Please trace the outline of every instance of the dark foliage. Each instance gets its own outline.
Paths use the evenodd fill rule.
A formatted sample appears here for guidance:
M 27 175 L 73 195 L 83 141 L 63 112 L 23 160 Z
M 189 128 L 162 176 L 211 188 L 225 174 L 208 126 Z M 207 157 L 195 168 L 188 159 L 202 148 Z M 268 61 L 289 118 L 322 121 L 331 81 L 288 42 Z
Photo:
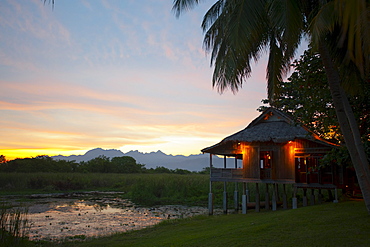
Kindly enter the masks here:
M 261 102 L 269 104 L 278 109 L 292 115 L 295 119 L 299 121 L 321 137 L 335 143 L 344 144 L 343 138 L 336 115 L 322 62 L 320 56 L 316 54 L 312 54 L 311 50 L 308 50 L 297 60 L 292 64 L 294 71 L 287 81 L 280 84 L 278 98 L 273 102 L 266 99 Z M 370 81 L 363 81 L 361 94 L 353 95 L 349 95 L 349 100 L 357 119 L 360 131 L 364 144 L 366 152 L 370 158 L 370 150 L 369 146 L 370 138 Z M 351 161 L 347 148 L 344 146 L 338 149 L 333 149 L 322 162 L 322 165 L 328 165 L 334 160 L 339 164 L 345 166 L 352 166 Z M 266 110 L 266 106 L 260 106 L 259 111 Z
M 301 57 L 292 64 L 294 71 L 287 81 L 281 83 L 278 87 L 279 92 L 277 97 L 273 102 L 266 99 L 261 102 L 268 104 L 284 112 L 290 113 L 296 120 L 298 120 L 323 138 L 336 143 L 343 143 L 343 138 L 339 126 L 328 85 L 326 76 L 320 56 L 316 54 L 312 54 L 312 50 L 307 50 Z M 370 141 L 370 83 L 364 81 L 362 85 L 362 93 L 354 96 L 349 95 L 350 102 L 359 125 L 360 133 L 364 141 Z M 262 106 L 258 109 L 261 111 L 267 108 L 267 106 Z
M 47 156 L 38 156 L 34 158 L 25 158 L 21 159 L 19 158 L 10 161 L 6 161 L 5 156 L 2 156 L 4 161 L 0 163 L 0 172 L 11 172 L 24 173 L 45 172 L 72 173 L 151 173 L 185 174 L 189 174 L 193 172 L 183 169 L 171 169 L 161 166 L 154 168 L 147 169 L 144 164 L 138 164 L 135 159 L 129 156 L 116 157 L 109 159 L 108 157 L 102 156 L 92 159 L 86 162 L 83 161 L 79 163 L 73 161 L 55 160 Z M 42 188 L 45 185 L 37 184 L 41 182 L 36 180 L 32 182 L 32 187 Z M 58 185 L 58 187 L 63 187 L 62 185 Z

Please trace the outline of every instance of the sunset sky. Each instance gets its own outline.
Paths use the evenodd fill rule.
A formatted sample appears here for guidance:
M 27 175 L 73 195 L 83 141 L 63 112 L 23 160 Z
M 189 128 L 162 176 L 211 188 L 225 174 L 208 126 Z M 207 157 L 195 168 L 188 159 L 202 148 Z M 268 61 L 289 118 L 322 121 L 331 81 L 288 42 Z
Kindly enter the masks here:
M 215 144 L 225 137 L 242 129 L 259 114 L 256 110 L 266 96 L 266 83 L 265 76 L 266 60 L 262 59 L 254 68 L 252 76 L 236 95 L 228 91 L 220 95 L 211 83 L 213 68 L 209 67 L 210 57 L 202 48 L 203 34 L 200 26 L 203 15 L 214 1 L 207 1 L 177 19 L 171 10 L 173 0 L 56 0 L 54 8 L 40 0 L 0 0 L 0 115 L 0 153 L 8 159 L 49 155 L 61 155 L 82 154 L 93 148 L 116 149 L 126 152 L 133 150 L 148 152 L 160 150 L 167 154 L 198 154 L 202 148 Z

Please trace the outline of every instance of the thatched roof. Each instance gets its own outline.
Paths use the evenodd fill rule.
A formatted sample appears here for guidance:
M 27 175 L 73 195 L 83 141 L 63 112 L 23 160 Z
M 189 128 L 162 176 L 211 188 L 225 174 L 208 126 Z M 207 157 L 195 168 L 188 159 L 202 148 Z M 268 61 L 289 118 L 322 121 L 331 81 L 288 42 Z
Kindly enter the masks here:
M 284 143 L 298 139 L 304 139 L 320 143 L 326 146 L 332 146 L 334 145 L 320 138 L 315 134 L 307 129 L 306 127 L 294 122 L 292 117 L 280 111 L 273 108 L 269 108 L 254 120 L 244 129 L 223 139 L 220 143 L 206 148 L 200 151 L 210 153 L 220 153 L 215 150 L 225 149 L 226 146 L 230 146 L 230 143 L 241 142 L 246 142 L 250 143 L 255 142 L 263 142 Z

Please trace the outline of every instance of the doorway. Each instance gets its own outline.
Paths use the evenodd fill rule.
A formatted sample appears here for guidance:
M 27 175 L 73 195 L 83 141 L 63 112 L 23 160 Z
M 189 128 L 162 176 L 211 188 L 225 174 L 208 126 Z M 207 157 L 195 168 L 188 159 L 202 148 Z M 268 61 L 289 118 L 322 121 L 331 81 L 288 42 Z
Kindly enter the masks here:
M 272 151 L 260 151 L 260 179 L 271 179 L 272 160 Z

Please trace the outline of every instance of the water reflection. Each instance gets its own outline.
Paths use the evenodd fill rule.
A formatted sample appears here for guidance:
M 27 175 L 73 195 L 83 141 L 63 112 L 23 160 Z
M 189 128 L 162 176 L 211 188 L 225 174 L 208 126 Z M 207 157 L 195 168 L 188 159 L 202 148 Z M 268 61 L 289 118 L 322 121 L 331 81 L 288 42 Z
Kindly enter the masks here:
M 62 201 L 47 204 L 47 211 L 44 204 L 39 205 L 35 204 L 30 207 L 30 211 L 29 218 L 31 223 L 30 236 L 31 239 L 41 239 L 54 240 L 78 235 L 87 237 L 91 236 L 104 235 L 116 232 L 120 232 L 135 229 L 143 228 L 157 223 L 164 218 L 148 213 L 144 213 L 131 207 L 118 208 L 109 206 L 111 204 L 98 204 L 94 202 L 89 202 L 80 200 L 64 202 Z M 43 210 L 36 210 L 40 208 Z
M 57 240 L 69 238 L 82 238 L 96 236 L 107 235 L 112 233 L 144 228 L 158 223 L 163 220 L 168 219 L 188 217 L 201 214 L 205 214 L 208 212 L 206 208 L 198 207 L 174 206 L 165 206 L 149 208 L 138 207 L 134 205 L 129 201 L 124 199 L 93 200 L 63 199 L 45 203 L 35 203 L 29 207 L 29 219 L 31 223 L 30 235 L 30 239 L 35 240 Z

